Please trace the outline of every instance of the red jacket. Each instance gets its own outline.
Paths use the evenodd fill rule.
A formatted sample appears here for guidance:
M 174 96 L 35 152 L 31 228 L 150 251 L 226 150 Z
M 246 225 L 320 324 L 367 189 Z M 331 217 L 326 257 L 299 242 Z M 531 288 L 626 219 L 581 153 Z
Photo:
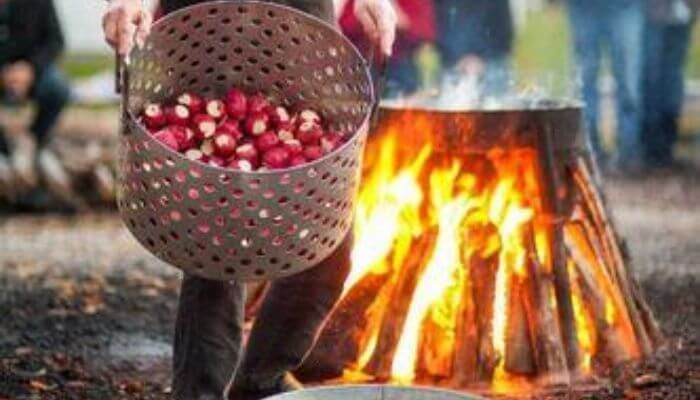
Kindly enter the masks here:
M 436 40 L 436 27 L 434 6 L 432 0 L 396 0 L 395 2 L 401 10 L 410 19 L 408 28 L 398 32 L 397 39 L 394 49 L 394 53 L 399 56 L 403 53 L 410 51 L 423 42 Z M 343 32 L 355 43 L 362 47 L 366 40 L 362 28 L 353 11 L 354 7 L 354 0 L 349 0 L 342 11 L 339 19 L 339 23 Z

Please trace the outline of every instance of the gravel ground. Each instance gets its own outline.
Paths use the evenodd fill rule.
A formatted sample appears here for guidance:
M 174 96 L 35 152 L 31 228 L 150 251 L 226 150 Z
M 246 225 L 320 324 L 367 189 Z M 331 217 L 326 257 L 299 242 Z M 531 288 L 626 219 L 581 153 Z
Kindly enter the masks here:
M 173 323 L 179 275 L 146 253 L 129 237 L 113 213 L 74 216 L 0 216 L 0 316 L 0 400 L 43 399 L 167 399 L 170 332 Z M 611 382 L 602 389 L 573 396 L 577 398 L 694 399 L 700 397 L 700 249 L 700 162 L 695 167 L 681 171 L 656 173 L 643 179 L 608 179 L 605 188 L 616 220 L 634 260 L 634 267 L 665 331 L 672 340 L 658 355 L 646 361 L 621 366 L 610 372 Z M 569 398 L 565 394 L 551 398 Z

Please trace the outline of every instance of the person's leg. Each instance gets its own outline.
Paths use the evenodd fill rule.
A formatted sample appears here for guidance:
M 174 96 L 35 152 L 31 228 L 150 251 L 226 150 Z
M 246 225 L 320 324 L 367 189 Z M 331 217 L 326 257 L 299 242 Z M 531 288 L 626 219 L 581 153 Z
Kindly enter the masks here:
M 32 93 L 32 98 L 36 103 L 37 111 L 33 122 L 30 128 L 31 132 L 35 135 L 39 147 L 43 147 L 48 141 L 51 131 L 57 123 L 58 119 L 70 100 L 70 88 L 65 78 L 56 66 L 48 66 L 41 74 L 38 78 Z
M 657 23 L 647 22 L 644 35 L 644 67 L 642 80 L 643 84 L 643 95 L 642 140 L 645 162 L 649 165 L 657 164 L 658 153 L 663 137 L 660 126 L 659 115 L 659 108 L 664 100 L 661 91 L 663 87 L 662 81 L 664 73 L 664 26 Z
M 482 79 L 482 91 L 485 97 L 499 98 L 506 94 L 510 86 L 511 74 L 510 59 L 507 55 L 486 60 L 485 65 L 485 70 Z
M 616 85 L 617 139 L 617 152 L 621 166 L 632 168 L 639 165 L 642 159 L 641 136 L 642 110 L 642 74 L 643 52 L 642 43 L 645 18 L 642 2 L 633 2 L 630 6 L 613 9 L 609 16 L 606 32 L 608 36 L 611 54 L 612 70 Z
M 584 116 L 590 144 L 595 155 L 599 158 L 605 154 L 601 144 L 598 127 L 599 98 L 598 89 L 598 75 L 602 53 L 601 44 L 602 37 L 601 32 L 601 25 L 599 17 L 600 12 L 593 6 L 571 5 L 568 10 L 574 44 L 574 55 L 579 71 L 581 82 L 582 96 L 585 103 Z
M 290 389 L 284 380 L 287 374 L 300 365 L 312 347 L 326 319 L 342 293 L 344 283 L 351 268 L 350 255 L 353 239 L 349 236 L 332 255 L 310 270 L 273 282 L 253 327 L 244 357 L 233 381 L 229 395 L 229 400 L 243 400 L 263 398 Z
M 667 26 L 665 30 L 665 43 L 663 57 L 663 74 L 662 74 L 659 94 L 661 101 L 659 105 L 659 124 L 661 141 L 659 145 L 659 162 L 663 164 L 670 164 L 673 160 L 673 147 L 678 138 L 679 120 L 682 111 L 684 96 L 684 73 L 690 41 L 691 29 L 691 24 Z
M 173 392 L 175 400 L 219 400 L 223 395 L 225 388 L 234 372 L 240 357 L 241 348 L 245 297 L 245 284 L 237 282 L 225 282 L 206 280 L 186 274 L 182 283 L 175 331 L 173 369 Z
M 418 89 L 419 81 L 418 72 L 414 58 L 409 54 L 396 59 L 392 59 L 387 67 L 387 80 L 385 93 L 388 97 L 392 97 L 411 94 Z

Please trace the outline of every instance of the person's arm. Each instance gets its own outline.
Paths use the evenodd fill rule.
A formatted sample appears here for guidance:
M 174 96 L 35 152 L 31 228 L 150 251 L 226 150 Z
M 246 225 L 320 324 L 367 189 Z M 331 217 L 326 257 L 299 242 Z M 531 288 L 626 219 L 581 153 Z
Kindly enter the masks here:
M 123 56 L 127 55 L 133 46 L 135 41 L 137 45 L 143 44 L 150 31 L 153 18 L 151 11 L 144 5 L 142 0 L 111 0 L 103 18 L 103 27 L 105 38 L 109 45 L 116 49 L 119 54 Z
M 40 27 L 36 27 L 42 30 L 41 38 L 42 40 L 42 45 L 36 48 L 31 50 L 30 54 L 27 61 L 31 63 L 36 70 L 40 71 L 56 60 L 63 50 L 65 44 L 63 34 L 58 17 L 52 0 L 45 0 L 40 4 L 44 9 L 36 10 L 41 16 L 39 21 Z

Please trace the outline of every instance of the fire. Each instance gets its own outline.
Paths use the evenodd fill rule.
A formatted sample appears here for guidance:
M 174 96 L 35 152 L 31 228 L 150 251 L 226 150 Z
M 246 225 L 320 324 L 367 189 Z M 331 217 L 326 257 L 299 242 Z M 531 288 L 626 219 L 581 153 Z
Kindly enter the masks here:
M 354 230 L 356 241 L 352 256 L 353 267 L 345 288 L 345 297 L 357 289 L 371 288 L 371 305 L 362 310 L 360 331 L 352 336 L 357 354 L 348 364 L 345 378 L 363 376 L 379 381 L 403 383 L 437 383 L 458 387 L 477 382 L 490 382 L 492 390 L 502 392 L 522 390 L 542 377 L 542 373 L 559 376 L 558 365 L 566 369 L 566 346 L 562 337 L 561 312 L 552 282 L 555 259 L 553 241 L 557 230 L 553 217 L 545 212 L 539 154 L 532 148 L 499 148 L 484 152 L 462 154 L 436 146 L 430 121 L 416 117 L 412 132 L 404 132 L 392 124 L 369 141 L 365 175 L 358 201 Z M 638 353 L 623 301 L 605 268 L 597 259 L 595 246 L 588 244 L 578 252 L 566 253 L 565 265 L 571 285 L 570 295 L 578 356 L 576 369 L 585 373 L 592 371 L 602 344 L 600 329 L 618 334 L 629 356 Z M 568 245 L 578 246 L 584 241 L 583 230 L 568 224 L 562 227 Z M 582 259 L 593 264 L 594 273 L 582 274 L 577 267 Z

